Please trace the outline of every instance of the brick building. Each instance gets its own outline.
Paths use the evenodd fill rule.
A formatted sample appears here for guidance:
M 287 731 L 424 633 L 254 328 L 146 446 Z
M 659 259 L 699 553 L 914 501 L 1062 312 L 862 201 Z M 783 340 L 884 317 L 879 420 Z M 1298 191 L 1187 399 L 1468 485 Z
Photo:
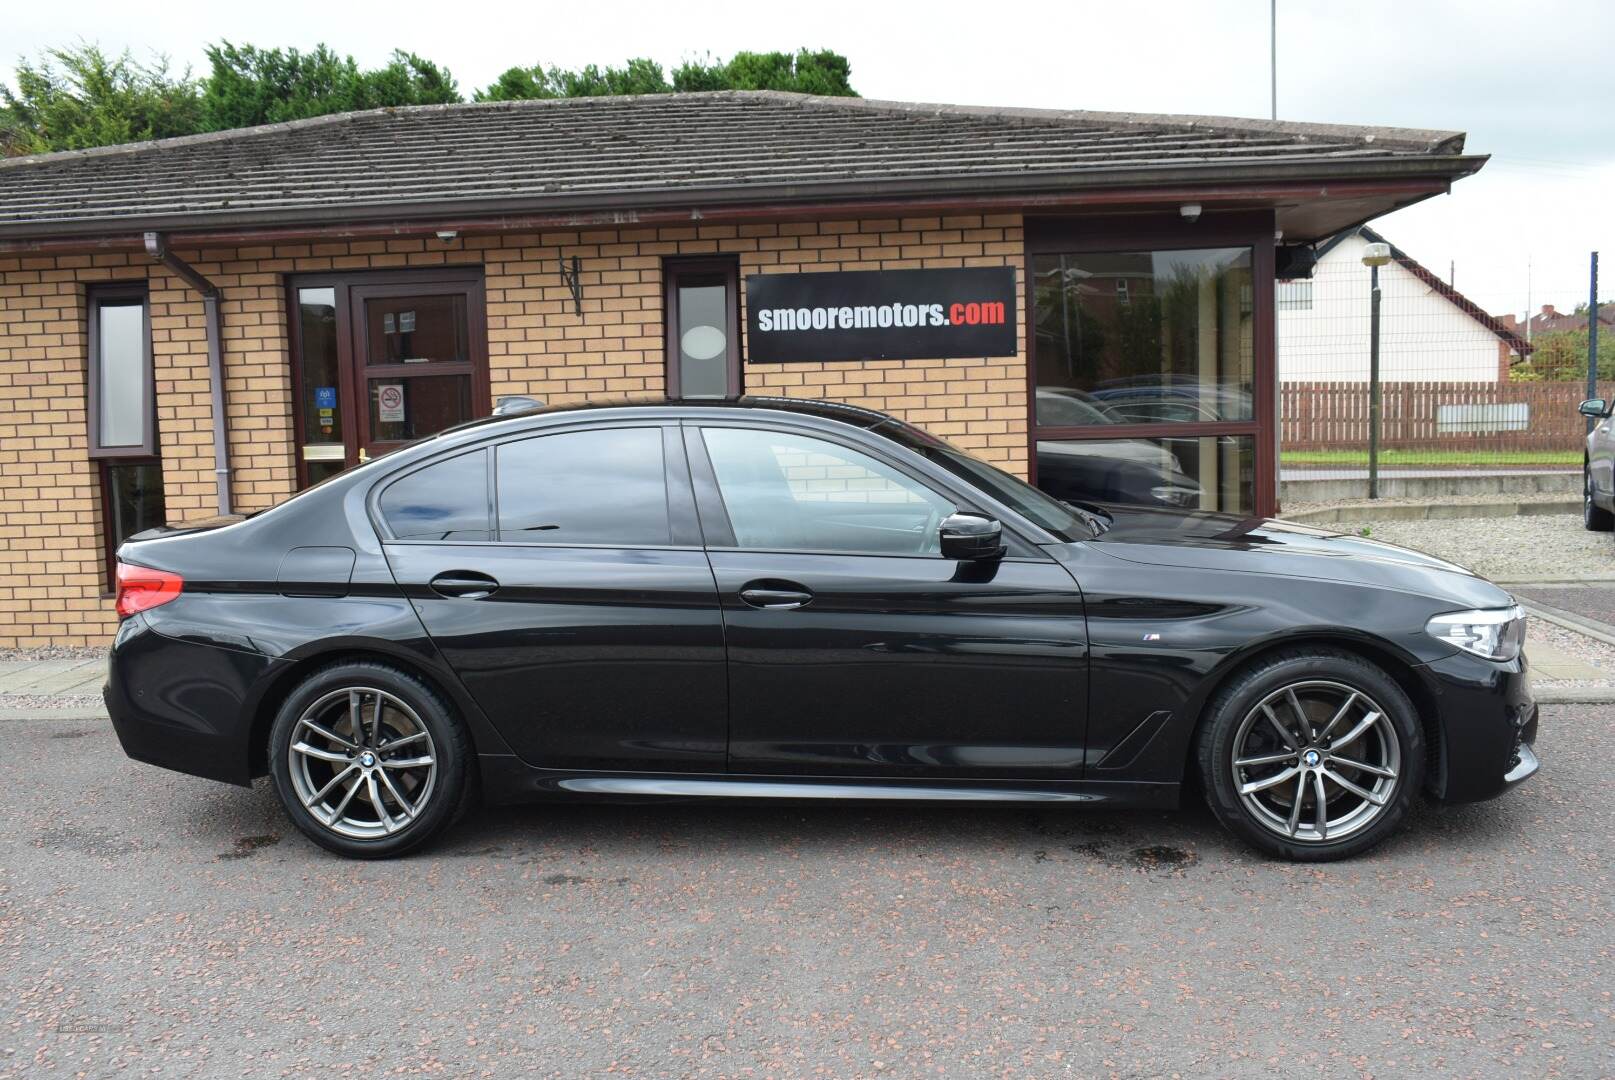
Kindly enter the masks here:
M 1057 493 L 1266 514 L 1276 503 L 1273 271 L 1291 249 L 1436 193 L 1481 166 L 1459 134 L 1193 117 L 987 109 L 727 92 L 380 110 L 204 136 L 0 161 L 0 532 L 0 646 L 98 643 L 110 631 L 109 554 L 123 536 L 161 522 L 259 510 L 331 472 L 524 395 L 552 402 L 668 394 L 817 396 L 891 411 Z M 997 336 L 957 330 L 979 305 L 938 303 L 933 328 L 955 328 L 960 347 L 915 356 L 928 309 L 912 293 L 994 281 L 1005 285 L 980 311 L 1008 311 Z M 782 358 L 786 334 L 747 305 L 762 276 L 797 328 L 797 351 L 823 339 L 825 359 Z

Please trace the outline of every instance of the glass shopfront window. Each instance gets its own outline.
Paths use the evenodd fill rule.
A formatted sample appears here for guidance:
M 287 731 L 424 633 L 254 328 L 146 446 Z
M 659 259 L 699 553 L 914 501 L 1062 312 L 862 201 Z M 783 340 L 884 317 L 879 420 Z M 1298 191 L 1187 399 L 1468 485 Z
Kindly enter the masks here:
M 1041 252 L 1032 257 L 1035 371 L 1034 418 L 1038 486 L 1065 501 L 1106 501 L 1241 513 L 1255 513 L 1257 344 L 1253 248 L 1246 246 L 1185 249 Z
M 1252 249 L 1238 248 L 1036 255 L 1034 262 L 1034 300 L 1037 342 L 1037 421 L 1040 426 L 1078 426 L 1131 423 L 1247 421 L 1253 419 L 1254 343 Z

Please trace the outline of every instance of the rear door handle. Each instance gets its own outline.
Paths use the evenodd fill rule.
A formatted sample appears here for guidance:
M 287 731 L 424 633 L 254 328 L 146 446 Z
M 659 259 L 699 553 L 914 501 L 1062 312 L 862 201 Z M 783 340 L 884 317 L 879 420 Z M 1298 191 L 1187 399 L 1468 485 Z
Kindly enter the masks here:
M 480 572 L 465 570 L 451 570 L 432 578 L 428 585 L 433 591 L 443 596 L 453 598 L 480 599 L 491 595 L 500 588 L 497 580 Z
M 790 609 L 803 607 L 813 600 L 813 594 L 801 586 L 790 582 L 758 582 L 746 585 L 739 592 L 740 599 L 750 606 L 762 609 Z

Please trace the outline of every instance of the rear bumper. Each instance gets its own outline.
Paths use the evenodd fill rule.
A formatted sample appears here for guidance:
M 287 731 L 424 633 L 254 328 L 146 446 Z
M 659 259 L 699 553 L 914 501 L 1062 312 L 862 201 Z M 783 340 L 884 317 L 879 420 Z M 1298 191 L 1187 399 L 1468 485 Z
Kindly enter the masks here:
M 1435 732 L 1429 748 L 1428 788 L 1437 800 L 1449 803 L 1473 802 L 1495 797 L 1535 775 L 1541 766 L 1534 747 L 1538 724 L 1538 708 L 1530 693 L 1525 658 L 1503 664 L 1462 653 L 1425 665 L 1421 670 L 1435 705 Z
M 153 630 L 142 614 L 123 621 L 113 643 L 103 698 L 122 747 L 129 758 L 188 774 L 245 786 L 252 783 L 251 745 L 253 712 L 248 702 L 252 691 L 275 661 L 265 656 L 167 637 Z

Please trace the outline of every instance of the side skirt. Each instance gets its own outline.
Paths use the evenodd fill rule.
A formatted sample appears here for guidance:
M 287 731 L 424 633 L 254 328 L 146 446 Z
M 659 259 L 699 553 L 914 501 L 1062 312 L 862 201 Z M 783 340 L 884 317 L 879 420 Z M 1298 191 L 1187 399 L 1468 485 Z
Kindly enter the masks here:
M 581 773 L 536 769 L 509 755 L 485 755 L 480 758 L 484 793 L 489 803 L 500 804 L 569 797 L 632 800 L 667 798 L 713 798 L 1048 804 L 1090 805 L 1108 808 L 1177 808 L 1180 792 L 1178 784 L 1117 781 L 1030 782 L 950 780 L 944 784 L 878 778 L 851 780 L 840 777 L 799 777 Z

